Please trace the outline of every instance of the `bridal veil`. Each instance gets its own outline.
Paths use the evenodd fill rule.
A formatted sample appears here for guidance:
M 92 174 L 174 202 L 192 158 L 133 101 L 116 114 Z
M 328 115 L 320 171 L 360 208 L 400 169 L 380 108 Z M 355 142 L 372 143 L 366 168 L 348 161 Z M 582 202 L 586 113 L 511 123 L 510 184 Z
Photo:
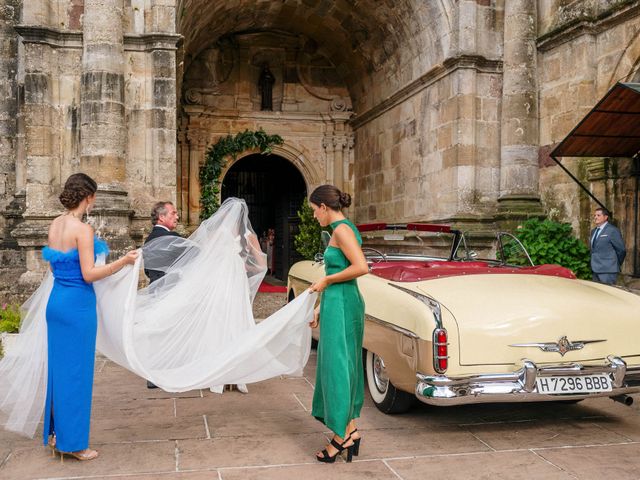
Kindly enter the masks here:
M 249 223 L 247 207 L 243 200 L 232 198 L 225 201 L 214 215 L 203 222 L 189 238 L 166 236 L 155 239 L 144 246 L 137 263 L 93 284 L 97 298 L 98 320 L 97 350 L 118 364 L 170 392 L 178 392 L 224 384 L 252 383 L 281 375 L 300 375 L 309 355 L 311 330 L 307 324 L 312 318 L 316 295 L 306 292 L 266 319 L 256 324 L 252 312 L 252 303 L 266 271 L 266 256 L 261 252 L 257 238 Z M 45 310 L 53 280 L 49 272 L 39 288 L 23 306 L 26 312 L 15 348 L 0 361 L 0 408 L 6 428 L 32 437 L 42 416 L 46 390 L 47 355 Z M 146 269 L 164 271 L 165 276 L 141 290 L 137 290 L 142 261 Z

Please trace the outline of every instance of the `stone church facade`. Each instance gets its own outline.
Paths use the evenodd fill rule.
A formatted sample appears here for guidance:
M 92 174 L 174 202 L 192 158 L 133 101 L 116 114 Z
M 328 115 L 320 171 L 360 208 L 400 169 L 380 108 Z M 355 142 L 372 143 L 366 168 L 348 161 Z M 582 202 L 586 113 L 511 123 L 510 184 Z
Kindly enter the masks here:
M 355 194 L 350 213 L 356 222 L 391 221 L 451 222 L 486 240 L 494 229 L 537 214 L 572 223 L 577 234 L 586 240 L 593 203 L 549 158 L 549 152 L 617 81 L 640 81 L 640 1 L 619 0 L 408 0 L 351 2 L 344 0 L 0 0 L 0 292 L 16 295 L 29 291 L 40 279 L 45 267 L 39 257 L 49 221 L 62 210 L 56 198 L 67 175 L 79 170 L 92 175 L 100 184 L 99 202 L 92 219 L 117 252 L 141 243 L 149 226 L 149 208 L 158 198 L 176 201 L 185 230 L 193 229 L 199 222 L 199 169 L 208 147 L 223 136 L 260 128 L 285 140 L 269 157 L 258 157 L 249 151 L 228 162 L 222 175 L 223 191 L 256 194 L 257 170 L 270 171 L 271 195 L 280 197 L 292 181 L 282 169 L 288 165 L 303 187 L 277 204 L 283 213 L 262 223 L 279 222 L 286 237 L 299 197 L 322 183 L 331 182 Z M 638 233 L 638 160 L 569 159 L 562 162 L 614 212 L 631 253 L 623 268 L 628 284 L 640 273 L 638 254 L 632 249 Z M 267 87 L 261 79 L 266 69 L 270 75 Z

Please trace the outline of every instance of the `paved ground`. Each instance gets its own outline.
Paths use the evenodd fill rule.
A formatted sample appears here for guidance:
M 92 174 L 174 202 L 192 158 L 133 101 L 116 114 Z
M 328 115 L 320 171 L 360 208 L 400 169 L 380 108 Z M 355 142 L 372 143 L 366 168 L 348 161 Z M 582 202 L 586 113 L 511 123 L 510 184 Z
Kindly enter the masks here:
M 439 409 L 419 405 L 408 414 L 397 416 L 384 415 L 375 408 L 367 395 L 359 426 L 363 434 L 361 454 L 351 465 L 340 460 L 334 465 L 318 464 L 313 457 L 314 452 L 323 446 L 329 434 L 324 426 L 312 418 L 309 413 L 315 374 L 315 355 L 311 356 L 303 378 L 279 378 L 249 386 L 249 395 L 232 392 L 216 395 L 206 391 L 194 391 L 175 395 L 146 389 L 144 381 L 103 358 L 96 362 L 91 445 L 101 453 L 99 460 L 83 463 L 68 458 L 62 466 L 37 440 L 23 439 L 0 429 L 0 479 L 75 478 L 215 480 L 256 479 L 414 479 L 436 478 L 441 479 L 640 479 L 640 406 L 627 407 L 607 399 L 595 399 L 575 405 L 558 404 L 486 405 Z M 276 306 L 281 300 L 267 297 Z

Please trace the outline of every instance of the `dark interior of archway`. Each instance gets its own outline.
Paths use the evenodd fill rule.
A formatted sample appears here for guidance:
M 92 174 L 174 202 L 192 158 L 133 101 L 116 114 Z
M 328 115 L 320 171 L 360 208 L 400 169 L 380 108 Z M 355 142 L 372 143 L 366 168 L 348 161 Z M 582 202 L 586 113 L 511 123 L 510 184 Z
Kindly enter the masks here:
M 298 169 L 287 160 L 276 155 L 266 155 L 255 154 L 243 158 L 231 167 L 223 179 L 221 194 L 223 200 L 229 197 L 237 197 L 245 200 L 249 209 L 249 218 L 256 234 L 260 237 L 272 227 L 275 231 L 275 242 L 273 255 L 274 277 L 284 280 L 291 265 L 302 258 L 294 248 L 294 237 L 298 231 L 299 220 L 297 213 L 306 195 L 306 188 L 304 180 Z

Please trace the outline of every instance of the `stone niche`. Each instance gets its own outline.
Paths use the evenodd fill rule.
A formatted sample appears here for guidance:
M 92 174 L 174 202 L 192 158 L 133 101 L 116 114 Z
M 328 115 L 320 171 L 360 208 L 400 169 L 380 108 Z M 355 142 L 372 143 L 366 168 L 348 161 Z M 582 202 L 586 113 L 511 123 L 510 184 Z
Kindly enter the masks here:
M 261 111 L 261 95 L 259 83 L 263 66 L 267 65 L 274 78 L 272 90 L 273 112 L 306 112 L 313 113 L 352 110 L 349 93 L 333 65 L 314 41 L 304 37 L 281 33 L 264 32 L 260 33 L 226 35 L 196 55 L 187 68 L 183 84 L 183 101 L 185 105 L 198 105 L 218 110 Z

